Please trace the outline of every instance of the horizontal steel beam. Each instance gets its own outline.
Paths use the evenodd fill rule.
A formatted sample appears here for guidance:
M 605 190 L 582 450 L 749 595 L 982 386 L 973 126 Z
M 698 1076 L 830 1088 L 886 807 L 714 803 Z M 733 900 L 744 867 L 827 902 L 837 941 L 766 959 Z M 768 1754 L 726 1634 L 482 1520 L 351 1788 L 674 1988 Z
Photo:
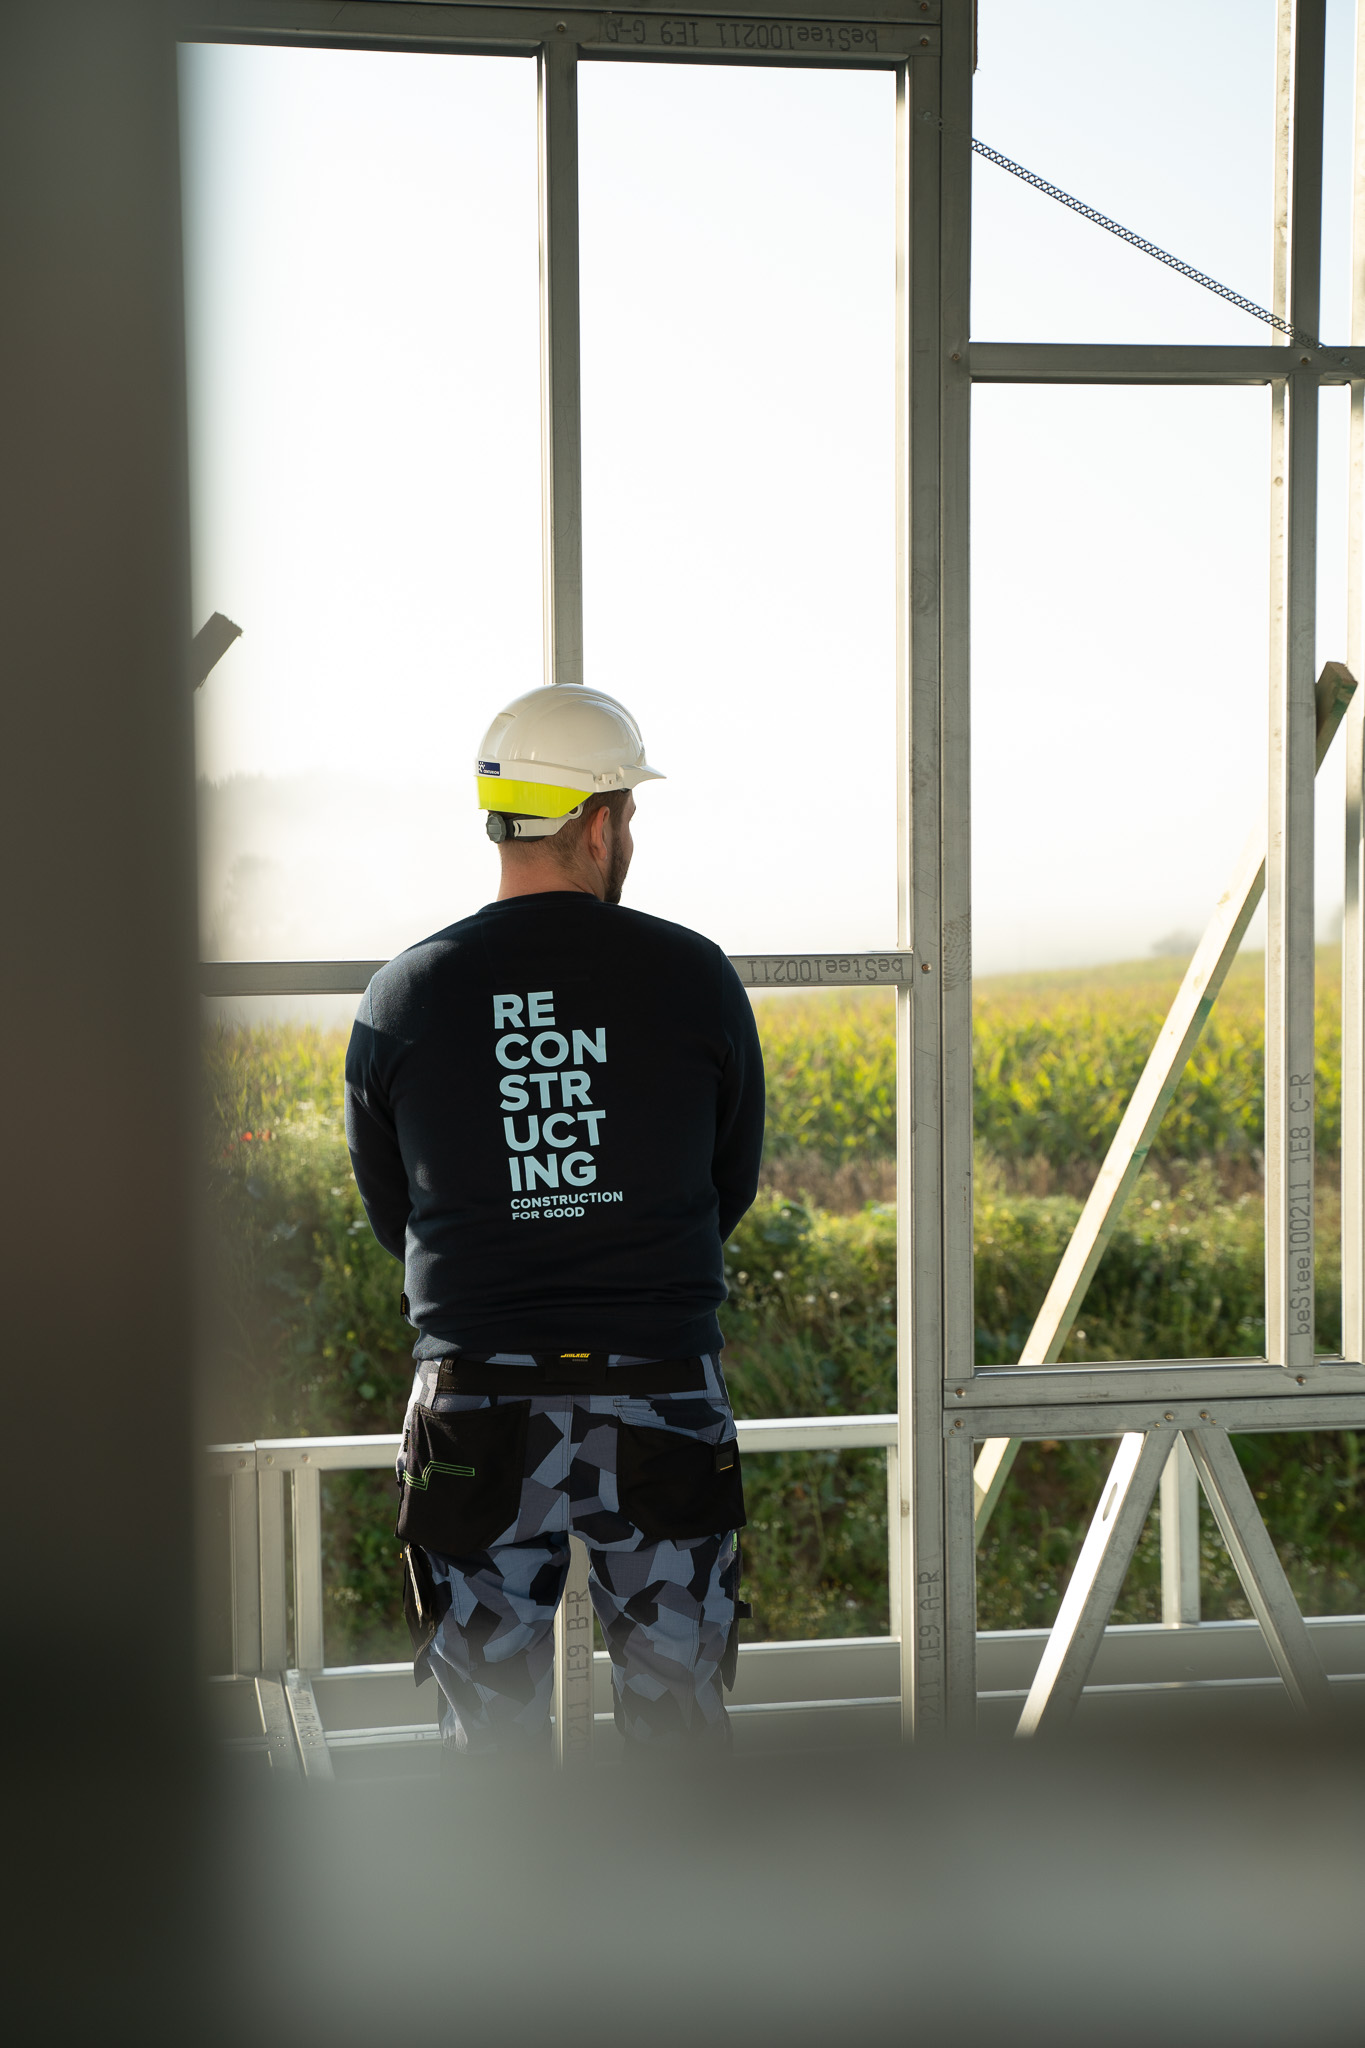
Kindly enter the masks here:
M 1109 1625 L 1091 1675 L 1092 1684 L 1118 1686 L 1273 1680 L 1274 1664 L 1258 1621 L 1248 1618 L 1169 1627 L 1157 1623 Z M 758 1704 L 888 1694 L 895 1683 L 898 1653 L 894 1636 L 769 1641 L 741 1645 L 735 1699 Z M 412 1664 L 408 1661 L 327 1667 L 311 1676 L 319 1713 L 330 1735 L 336 1727 L 400 1722 L 413 1699 Z M 978 1630 L 977 1640 L 982 1692 L 1012 1693 L 1021 1703 L 1033 1681 L 1050 1629 Z M 1365 1683 L 1365 1615 L 1305 1617 L 1324 1669 Z M 600 1650 L 593 1656 L 598 1705 L 605 1708 L 610 1702 L 610 1658 Z M 250 1678 L 213 1680 L 218 1687 L 251 1690 Z
M 825 1449 L 888 1448 L 897 1444 L 897 1418 L 893 1413 L 863 1416 L 828 1417 L 773 1421 L 736 1421 L 736 1428 L 741 1449 L 747 1452 L 769 1452 Z
M 962 1433 L 974 1440 L 1006 1436 L 1021 1440 L 1098 1438 L 1162 1428 L 1196 1429 L 1213 1425 L 1231 1433 L 1365 1428 L 1365 1393 L 1324 1395 L 1310 1402 L 1290 1398 L 1230 1399 L 1216 1403 L 1105 1400 L 1064 1404 L 973 1409 L 964 1414 L 944 1414 L 944 1437 Z
M 256 1446 L 254 1442 L 243 1443 L 211 1445 L 207 1452 L 208 1470 L 211 1476 L 230 1477 L 238 1471 L 256 1467 Z
M 1328 1390 L 1306 1398 L 1303 1391 L 1249 1398 L 1233 1389 L 1214 1406 L 1212 1396 L 1182 1400 L 1154 1384 L 1144 1398 L 1011 1401 L 1009 1407 L 977 1405 L 981 1380 L 964 1383 L 969 1396 L 943 1419 L 945 1435 L 963 1431 L 973 1438 L 1009 1434 L 1027 1438 L 1105 1436 L 1158 1426 L 1197 1427 L 1211 1422 L 1233 1431 L 1328 1429 L 1365 1426 L 1365 1388 L 1361 1366 L 1338 1367 L 1354 1375 L 1359 1391 Z M 254 1461 L 260 1471 L 383 1469 L 391 1466 L 402 1441 L 398 1433 L 287 1438 L 206 1447 L 210 1474 L 228 1476 Z M 882 1413 L 736 1421 L 740 1447 L 754 1453 L 896 1447 L 896 1415 Z M 1107 1380 L 1109 1373 L 1062 1372 L 1016 1375 L 1046 1384 L 1062 1379 Z M 1280 1368 L 1261 1368 L 1279 1390 L 1285 1383 Z
M 402 1441 L 398 1433 L 259 1440 L 254 1443 L 208 1446 L 209 1472 L 228 1477 L 253 1457 L 258 1469 L 327 1471 L 391 1468 Z M 897 1422 L 894 1413 L 739 1421 L 736 1426 L 742 1450 L 760 1452 L 871 1448 L 884 1449 L 897 1443 Z
M 913 953 L 894 948 L 877 951 L 838 951 L 728 956 L 745 988 L 776 989 L 906 984 L 911 974 Z M 262 996 L 301 996 L 362 993 L 385 960 L 318 961 L 201 962 L 200 989 L 204 998 L 217 999 Z
M 1325 383 L 1341 383 L 1365 376 L 1365 350 L 1346 347 L 1309 351 L 1289 346 L 997 343 L 972 341 L 967 359 L 973 382 L 1086 384 L 1263 385 L 1294 370 L 1307 369 Z
M 262 0 L 193 0 L 181 9 L 181 40 L 284 41 L 315 46 L 471 50 L 524 55 L 561 33 L 589 54 L 648 54 L 676 58 L 720 56 L 864 62 L 938 53 L 938 0 L 921 9 L 920 0 L 793 0 L 779 11 L 744 0 L 736 7 L 671 8 L 650 4 L 631 10 L 550 9 L 542 5 L 452 5 L 436 0 Z
M 401 1434 L 302 1437 L 290 1439 L 258 1440 L 255 1446 L 259 1470 L 291 1471 L 296 1469 L 326 1471 L 391 1468 L 401 1444 Z
M 892 949 L 880 952 L 835 952 L 728 956 L 744 987 L 756 989 L 831 986 L 897 985 L 909 982 L 914 956 L 909 950 Z
M 362 993 L 375 973 L 388 962 L 383 960 L 351 961 L 306 960 L 302 961 L 276 961 L 201 963 L 200 992 L 206 998 L 221 998 Z
M 1288 1397 L 1311 1407 L 1314 1398 L 1326 1394 L 1365 1393 L 1365 1365 L 1341 1360 L 1325 1360 L 1301 1376 L 1262 1361 L 1186 1360 L 1153 1362 L 1129 1361 L 1094 1367 L 1053 1366 L 979 1369 L 972 1379 L 949 1387 L 945 1406 L 953 1413 L 962 1408 L 1049 1405 L 1100 1400 L 1223 1401 L 1232 1398 Z

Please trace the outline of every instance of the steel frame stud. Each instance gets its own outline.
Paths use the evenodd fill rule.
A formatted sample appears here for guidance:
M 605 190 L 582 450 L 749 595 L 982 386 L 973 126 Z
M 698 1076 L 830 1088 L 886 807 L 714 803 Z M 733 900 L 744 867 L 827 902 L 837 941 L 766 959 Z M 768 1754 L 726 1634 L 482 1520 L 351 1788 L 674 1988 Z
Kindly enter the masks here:
M 1266 879 L 1266 1356 L 1292 1372 L 1312 1369 L 1315 1355 L 1314 1296 L 1315 937 L 1314 844 L 1316 537 L 1318 450 L 1317 379 L 1297 366 L 1271 386 L 1271 600 L 1269 762 Z M 1274 311 L 1304 331 L 1316 333 L 1319 309 L 1325 0 L 1280 0 L 1278 19 Z M 1297 364 L 1298 346 L 1289 343 L 1286 353 Z
M 572 685 L 583 683 L 580 309 L 579 275 L 577 45 L 570 34 L 552 35 L 538 50 L 542 440 L 542 529 L 545 684 Z
M 1201 1593 L 1199 1491 L 1198 1477 L 1183 1431 L 1163 1470 L 1160 1483 L 1160 1513 L 1163 1626 L 1176 1627 L 1197 1624 L 1201 1621 Z
M 261 1572 L 259 1609 L 261 1637 L 260 1669 L 268 1672 L 281 1670 L 288 1662 L 287 1635 L 287 1584 L 285 1547 L 284 1471 L 266 1452 L 264 1465 L 258 1464 L 259 1559 Z
M 564 1594 L 556 1614 L 554 1630 L 553 1753 L 558 1765 L 574 1767 L 592 1762 L 594 1725 L 593 1674 L 593 1611 L 590 1594 L 589 1559 L 585 1543 L 576 1535 L 570 1537 L 570 1559 Z
M 294 1615 L 294 1665 L 305 1673 L 322 1669 L 324 1662 L 324 1606 L 322 1557 L 320 1472 L 304 1453 L 305 1460 L 291 1472 Z
M 234 1673 L 254 1675 L 262 1670 L 261 1595 L 262 1588 L 259 1492 L 254 1443 L 241 1445 L 230 1478 L 230 1509 L 231 1614 Z
M 290 1668 L 284 1675 L 285 1699 L 305 1779 L 313 1783 L 334 1781 L 335 1774 L 325 1731 L 309 1672 Z
M 1365 1339 L 1365 929 L 1365 699 L 1353 703 L 1346 725 L 1345 858 L 1342 951 L 1342 1179 L 1341 1183 L 1342 1341 L 1347 1356 L 1365 1356 L 1358 1347 Z M 1365 647 L 1365 380 L 1357 378 L 1350 386 L 1347 642 L 1348 666 L 1359 677 Z M 1357 0 L 1351 280 L 1351 342 L 1365 342 L 1365 0 Z
M 941 678 L 940 645 L 941 383 L 939 187 L 941 140 L 940 65 L 915 59 L 897 71 L 897 255 L 896 259 L 898 864 L 899 944 L 913 950 L 921 971 L 897 995 L 898 1411 L 905 1510 L 901 1515 L 900 1616 L 902 1727 L 906 1738 L 942 1732 L 946 1724 L 944 1462 L 941 1431 L 943 1370 L 943 1211 L 941 981 Z
M 300 1757 L 282 1678 L 273 1674 L 259 1674 L 254 1681 L 257 1708 L 271 1772 L 297 1777 L 300 1771 Z

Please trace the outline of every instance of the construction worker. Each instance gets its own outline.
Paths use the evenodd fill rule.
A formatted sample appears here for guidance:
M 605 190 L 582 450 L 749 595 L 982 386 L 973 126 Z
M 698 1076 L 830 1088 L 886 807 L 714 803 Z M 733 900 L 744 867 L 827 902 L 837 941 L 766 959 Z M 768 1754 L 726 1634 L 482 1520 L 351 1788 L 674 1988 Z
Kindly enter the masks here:
M 722 1688 L 734 1681 L 743 1495 L 716 1310 L 725 1295 L 722 1247 L 756 1194 L 764 1121 L 763 1069 L 752 1010 L 734 970 L 712 941 L 619 903 L 631 857 L 635 788 L 654 777 L 635 720 L 610 696 L 578 686 L 537 689 L 511 703 L 486 732 L 477 763 L 477 795 L 503 869 L 497 901 L 399 955 L 375 976 L 360 1005 L 346 1061 L 347 1132 L 356 1180 L 377 1240 L 405 1263 L 404 1312 L 419 1334 L 399 1465 L 405 1596 L 418 1680 L 433 1672 L 444 1696 L 444 1756 L 538 1751 L 548 1747 L 555 1613 L 566 1583 L 571 1529 L 588 1545 L 593 1602 L 611 1658 L 616 1720 L 633 1755 L 730 1742 Z

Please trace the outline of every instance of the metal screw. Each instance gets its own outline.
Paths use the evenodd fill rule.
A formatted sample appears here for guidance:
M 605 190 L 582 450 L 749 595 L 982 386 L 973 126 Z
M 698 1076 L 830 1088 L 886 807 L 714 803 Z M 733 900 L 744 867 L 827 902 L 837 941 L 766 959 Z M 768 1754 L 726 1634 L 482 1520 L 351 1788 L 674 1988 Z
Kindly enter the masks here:
M 929 45 L 929 37 L 921 37 L 921 47 L 927 48 Z
M 1165 1411 L 1165 1420 L 1170 1421 L 1174 1421 L 1176 1418 L 1174 1411 Z
M 954 362 L 959 362 L 961 359 L 959 352 L 953 352 L 950 359 Z
M 1200 1419 L 1206 1421 L 1210 1421 L 1213 1419 L 1208 1411 L 1200 1411 Z
M 1297 1382 L 1300 1386 L 1306 1384 L 1306 1375 L 1297 1375 Z
M 266 1462 L 268 1466 L 273 1466 L 274 1460 L 273 1455 L 269 1455 Z
M 556 33 L 564 33 L 566 25 L 562 22 L 556 24 Z
M 931 971 L 931 964 L 927 961 L 921 962 L 921 971 L 926 974 Z
M 245 1458 L 237 1460 L 239 1469 L 245 1468 L 246 1462 Z
M 309 1461 L 309 1454 L 302 1454 L 302 1463 L 306 1465 Z
M 1300 360 L 1302 365 L 1307 366 L 1311 359 L 1305 355 Z
M 920 0 L 920 11 L 924 13 L 929 11 L 929 0 Z
M 964 1397 L 965 1390 L 961 1387 L 958 1387 L 955 1391 L 956 1397 L 960 1399 Z
M 959 1430 L 963 1427 L 963 1422 L 961 1418 L 957 1418 L 954 1422 L 953 1428 Z

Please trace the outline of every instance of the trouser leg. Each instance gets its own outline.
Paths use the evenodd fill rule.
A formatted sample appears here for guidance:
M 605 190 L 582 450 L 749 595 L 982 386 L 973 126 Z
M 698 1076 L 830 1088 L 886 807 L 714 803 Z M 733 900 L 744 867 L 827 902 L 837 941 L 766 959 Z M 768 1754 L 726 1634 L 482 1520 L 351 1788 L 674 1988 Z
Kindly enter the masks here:
M 451 1606 L 443 1615 L 431 1647 L 429 1661 L 445 1702 L 442 1724 L 443 1740 L 470 1754 L 538 1751 L 548 1744 L 553 1676 L 553 1620 L 567 1577 L 570 1544 L 566 1533 L 550 1533 L 528 1541 L 505 1543 L 469 1558 L 455 1559 L 430 1555 L 434 1577 L 451 1588 Z
M 613 1697 L 617 1723 L 631 1748 L 679 1749 L 696 1744 L 728 1748 L 731 1732 L 724 1704 L 722 1672 L 735 1621 L 740 1559 L 734 1533 L 701 1539 L 646 1542 L 642 1537 L 637 1548 L 590 1549 L 592 1597 L 612 1664 Z

